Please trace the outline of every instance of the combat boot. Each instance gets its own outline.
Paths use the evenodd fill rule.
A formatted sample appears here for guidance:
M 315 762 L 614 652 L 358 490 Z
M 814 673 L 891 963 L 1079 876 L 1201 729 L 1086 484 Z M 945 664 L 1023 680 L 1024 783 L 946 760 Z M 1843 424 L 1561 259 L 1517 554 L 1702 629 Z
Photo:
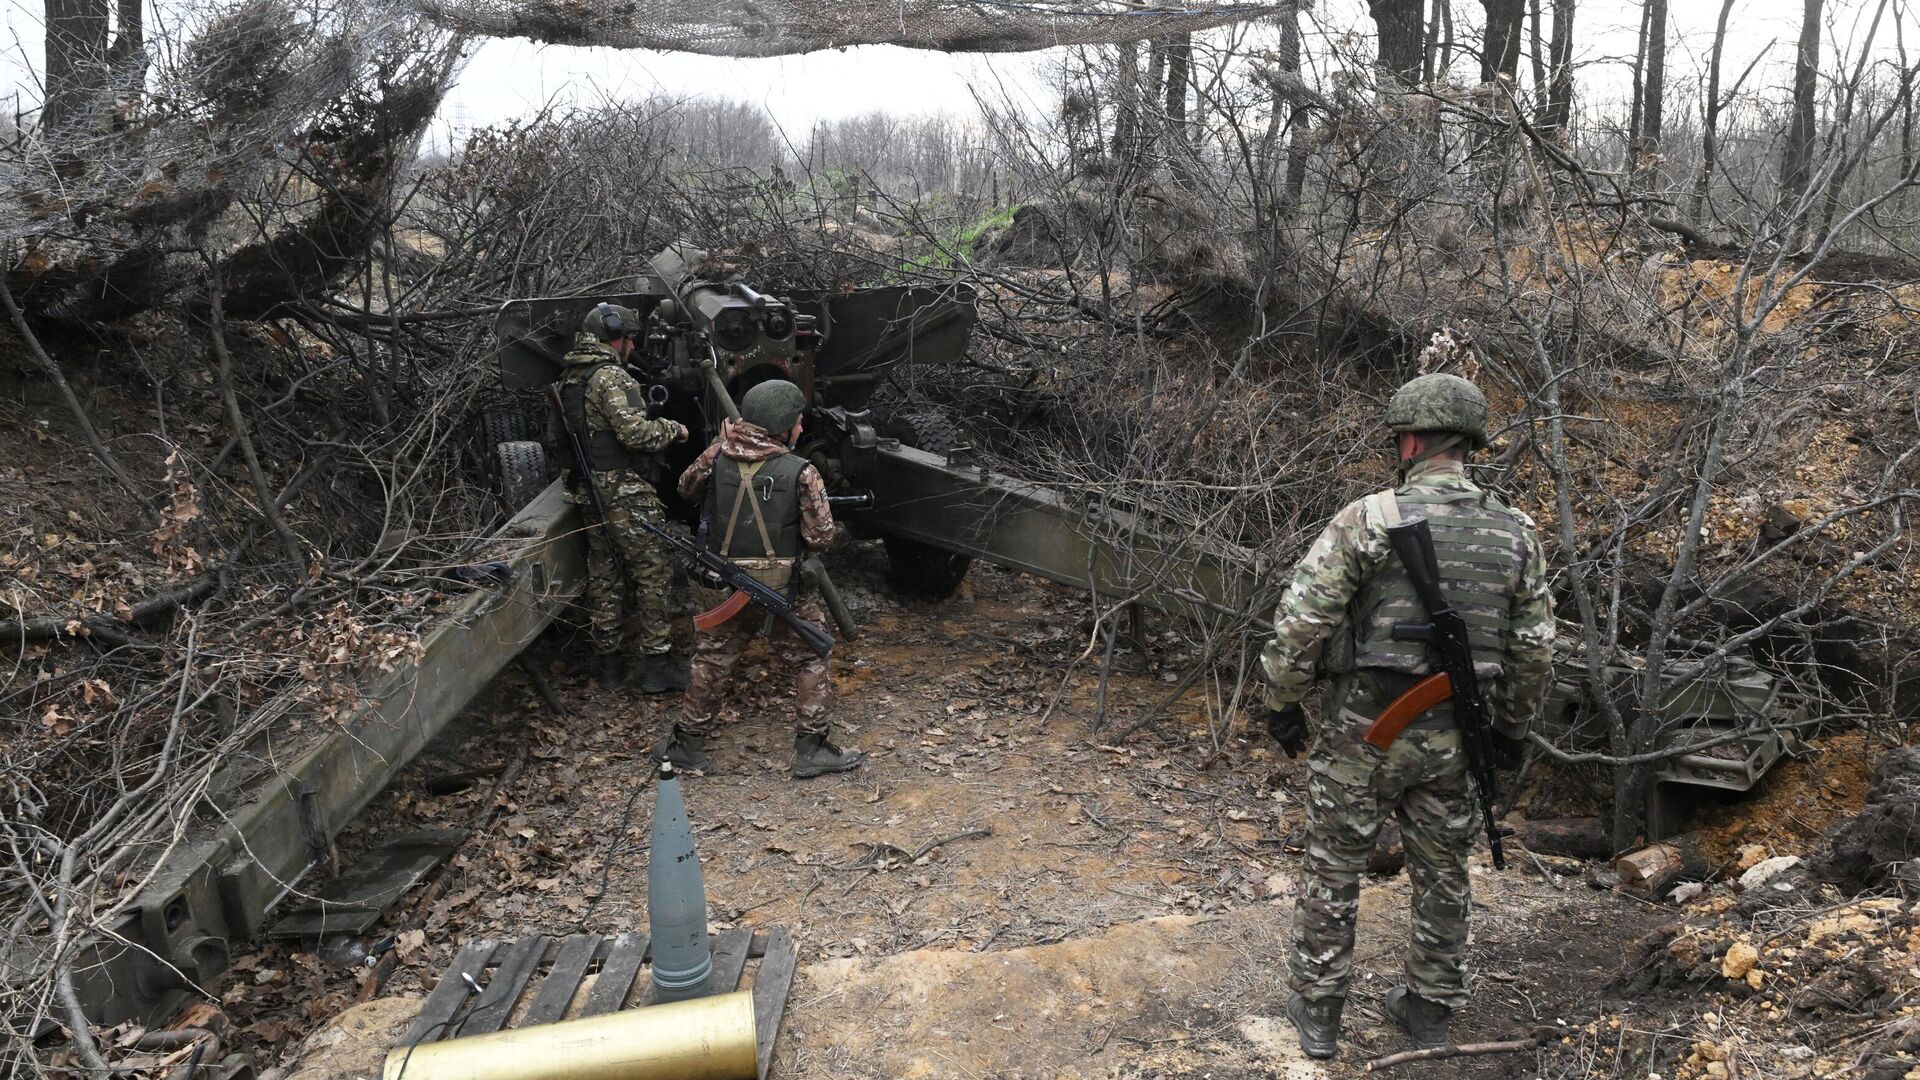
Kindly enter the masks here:
M 656 762 L 670 761 L 676 770 L 704 772 L 708 769 L 709 762 L 705 749 L 706 736 L 675 725 L 669 736 L 656 746 L 653 757 Z
M 865 758 L 861 751 L 843 750 L 833 745 L 824 734 L 804 733 L 796 736 L 792 777 L 799 779 L 849 771 L 860 766 Z
M 628 659 L 623 651 L 597 654 L 594 670 L 594 678 L 597 685 L 604 689 L 617 689 L 625 685 L 628 679 Z
M 1329 998 L 1318 1001 L 1309 1001 L 1296 991 L 1288 1000 L 1285 1011 L 1287 1017 L 1297 1030 L 1300 1049 L 1310 1058 L 1325 1059 L 1333 1057 L 1336 1052 L 1344 998 Z
M 1407 987 L 1401 986 L 1389 990 L 1383 1000 L 1383 1009 L 1390 1021 L 1409 1035 L 1418 1049 L 1431 1049 L 1448 1045 L 1448 1022 L 1452 1010 L 1448 1007 L 1428 1000 L 1411 992 Z
M 661 653 L 648 656 L 640 685 L 641 692 L 648 694 L 660 694 L 684 690 L 688 684 L 688 674 L 671 653 Z

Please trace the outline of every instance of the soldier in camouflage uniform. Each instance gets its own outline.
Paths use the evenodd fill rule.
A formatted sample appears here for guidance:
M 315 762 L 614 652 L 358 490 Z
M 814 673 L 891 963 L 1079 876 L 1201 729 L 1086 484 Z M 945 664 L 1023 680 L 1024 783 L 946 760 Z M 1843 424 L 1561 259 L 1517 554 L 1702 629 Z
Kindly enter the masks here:
M 822 477 L 814 466 L 790 450 L 800 435 L 805 398 L 797 385 L 773 379 L 750 388 L 740 403 L 741 419 L 723 421 L 720 437 L 680 476 L 679 491 L 689 501 L 707 497 L 707 546 L 770 586 L 796 598 L 795 614 L 824 627 L 826 620 L 817 599 L 803 591 L 798 565 L 808 552 L 824 552 L 833 542 L 835 527 Z M 681 769 L 706 769 L 705 744 L 729 682 L 751 642 L 766 620 L 751 604 L 720 626 L 699 631 L 682 717 L 658 753 Z M 860 752 L 842 750 L 829 741 L 828 711 L 831 701 L 828 662 L 813 653 L 785 623 L 775 620 L 767 643 L 777 663 L 794 672 L 796 700 L 794 778 L 806 778 L 855 769 L 864 758 Z
M 1466 1001 L 1464 966 L 1470 904 L 1467 860 L 1477 831 L 1475 796 L 1449 703 L 1418 717 L 1384 753 L 1362 740 L 1368 727 L 1387 705 L 1431 671 L 1424 642 L 1394 639 L 1395 621 L 1425 621 L 1426 613 L 1387 541 L 1387 526 L 1425 515 L 1438 553 L 1443 595 L 1467 622 L 1477 672 L 1493 706 L 1496 749 L 1511 768 L 1548 685 L 1554 630 L 1544 555 L 1533 522 L 1466 478 L 1467 452 L 1485 447 L 1486 399 L 1471 382 L 1436 373 L 1411 380 L 1392 398 L 1386 420 L 1398 439 L 1400 486 L 1356 501 L 1337 513 L 1300 563 L 1275 613 L 1275 637 L 1262 651 L 1269 730 L 1291 757 L 1307 746 L 1307 731 L 1300 704 L 1319 675 L 1325 677 L 1321 727 L 1308 760 L 1305 857 L 1294 919 L 1289 1014 L 1310 1057 L 1333 1056 L 1351 971 L 1360 877 L 1388 813 L 1399 821 L 1412 885 L 1412 938 L 1405 965 L 1405 984 L 1385 995 L 1385 1013 L 1423 1048 L 1445 1044 L 1448 1017 Z
M 672 420 L 648 418 L 643 387 L 622 365 L 641 322 L 633 310 L 602 302 L 586 315 L 572 350 L 563 357 L 558 387 L 569 425 L 579 434 L 612 527 L 613 544 L 595 521 L 587 528 L 588 576 L 585 601 L 592 643 L 597 655 L 596 678 L 605 686 L 621 686 L 627 679 L 627 653 L 623 644 L 625 617 L 631 614 L 644 664 L 641 689 L 649 694 L 684 689 L 688 678 L 672 658 L 670 591 L 675 568 L 670 548 L 637 525 L 637 520 L 664 521 L 663 508 L 652 482 L 662 449 L 689 436 L 686 427 Z M 590 496 L 567 470 L 567 501 L 590 508 Z M 564 436 L 558 415 L 550 419 L 550 436 L 557 444 Z

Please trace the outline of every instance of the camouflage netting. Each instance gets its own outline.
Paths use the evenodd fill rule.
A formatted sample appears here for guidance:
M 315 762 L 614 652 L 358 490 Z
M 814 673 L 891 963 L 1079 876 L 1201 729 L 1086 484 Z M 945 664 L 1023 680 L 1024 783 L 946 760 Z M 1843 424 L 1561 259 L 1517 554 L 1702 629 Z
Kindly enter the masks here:
M 1056 0 L 746 0 L 688 5 L 677 0 L 412 0 L 428 16 L 461 32 L 501 37 L 523 37 L 550 43 L 668 50 L 741 57 L 786 55 L 865 44 L 888 44 L 953 52 L 1009 52 L 1037 50 L 1057 46 L 1109 43 L 1211 29 L 1236 22 L 1275 16 L 1294 9 L 1296 0 L 1255 3 L 1199 3 L 1159 6 L 1125 0 L 1066 2 Z

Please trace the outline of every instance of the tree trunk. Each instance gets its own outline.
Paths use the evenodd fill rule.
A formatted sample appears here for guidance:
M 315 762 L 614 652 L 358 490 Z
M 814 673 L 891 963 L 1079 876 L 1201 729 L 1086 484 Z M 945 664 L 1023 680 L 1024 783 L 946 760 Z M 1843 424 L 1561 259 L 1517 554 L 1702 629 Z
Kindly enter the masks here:
M 1190 80 L 1191 33 L 1182 33 L 1168 37 L 1165 49 L 1166 59 L 1165 103 L 1166 135 L 1164 150 L 1170 169 L 1176 178 L 1186 182 L 1192 178 L 1191 153 L 1186 121 L 1187 93 Z
M 1914 151 L 1915 105 L 1914 96 L 1909 94 L 1902 103 L 1901 136 L 1901 174 L 1914 175 Z M 1894 24 L 1896 50 L 1900 72 L 1910 72 L 1914 70 L 1909 63 L 1902 25 L 1906 17 L 1905 3 L 1896 5 Z
M 1721 70 L 1727 26 L 1735 0 L 1723 0 L 1718 17 L 1709 59 L 1708 87 L 1704 107 L 1702 147 L 1702 164 L 1693 190 L 1690 218 L 1697 225 L 1704 225 L 1705 206 L 1718 154 L 1718 124 L 1723 105 L 1720 95 Z
M 1646 0 L 1647 14 L 1647 31 L 1644 92 L 1642 99 L 1643 114 L 1640 129 L 1641 143 L 1637 157 L 1645 158 L 1657 153 L 1663 125 L 1664 59 L 1668 0 Z
M 1114 129 L 1111 152 L 1120 170 L 1124 172 L 1133 164 L 1139 125 L 1139 106 L 1140 96 L 1138 50 L 1138 42 L 1128 41 L 1117 44 L 1118 54 L 1113 94 L 1116 102 Z
M 1502 75 L 1514 81 L 1517 77 L 1525 10 L 1525 0 L 1481 0 L 1486 17 L 1485 41 L 1482 56 L 1481 81 L 1488 84 Z
M 1805 0 L 1803 21 L 1795 65 L 1791 120 L 1787 136 L 1781 174 L 1781 212 L 1790 217 L 1806 192 L 1810 176 L 1812 149 L 1814 140 L 1815 114 L 1823 0 Z
M 1914 151 L 1915 105 L 1914 97 L 1910 94 L 1902 103 L 1901 136 L 1901 174 L 1914 175 Z M 1914 70 L 1909 63 L 1902 25 L 1906 17 L 1905 4 L 1901 3 L 1896 7 L 1894 23 L 1895 39 L 1899 70 L 1909 72 Z
M 1647 55 L 1648 33 L 1651 10 L 1644 2 L 1641 9 L 1640 27 L 1636 40 L 1636 51 L 1631 74 L 1631 93 L 1629 111 L 1628 136 L 1625 148 L 1625 167 L 1630 177 L 1634 173 L 1635 158 L 1640 142 L 1644 103 L 1645 65 Z
M 44 70 L 46 91 L 39 124 L 43 132 L 85 134 L 95 129 L 95 118 L 106 101 L 110 0 L 45 0 Z M 65 152 L 71 148 L 56 144 L 56 151 Z
M 1182 33 L 1169 37 L 1166 47 L 1165 111 L 1170 130 L 1178 137 L 1182 135 L 1185 122 L 1191 55 L 1191 33 Z
M 1140 99 L 1146 112 L 1156 114 L 1163 92 L 1167 60 L 1167 39 L 1157 38 L 1148 40 L 1148 66 L 1145 80 L 1140 90 Z M 1135 166 L 1143 169 L 1151 153 L 1162 124 L 1158 116 L 1149 117 L 1142 115 L 1135 139 Z
M 1285 207 L 1290 214 L 1298 212 L 1303 195 L 1307 158 L 1307 127 L 1309 114 L 1303 92 L 1292 99 L 1289 132 L 1288 160 L 1283 199 Z M 1301 70 L 1301 39 L 1297 7 L 1282 17 L 1280 56 L 1282 69 L 1298 76 Z
M 1528 15 L 1530 35 L 1529 40 L 1529 54 L 1533 80 L 1532 90 L 1537 100 L 1543 100 L 1547 91 L 1547 74 L 1542 52 L 1543 44 L 1543 24 L 1541 6 L 1541 0 L 1528 0 Z
M 1435 82 L 1440 35 L 1440 7 L 1444 0 L 1434 0 L 1432 14 L 1426 24 L 1425 37 L 1422 58 L 1421 84 L 1431 86 Z
M 1549 50 L 1550 80 L 1547 95 L 1547 105 L 1540 126 L 1551 131 L 1562 131 L 1569 125 L 1574 89 L 1572 56 L 1575 0 L 1553 0 L 1551 31 Z
M 1379 39 L 1378 66 L 1383 72 L 1393 75 L 1402 86 L 1417 85 L 1422 70 L 1422 0 L 1368 0 L 1369 9 L 1376 25 Z
M 112 85 L 116 94 L 128 100 L 115 103 L 116 119 L 122 119 L 122 111 L 134 108 L 134 100 L 143 88 L 147 66 L 144 48 L 143 19 L 143 0 L 117 0 L 114 39 L 108 53 Z

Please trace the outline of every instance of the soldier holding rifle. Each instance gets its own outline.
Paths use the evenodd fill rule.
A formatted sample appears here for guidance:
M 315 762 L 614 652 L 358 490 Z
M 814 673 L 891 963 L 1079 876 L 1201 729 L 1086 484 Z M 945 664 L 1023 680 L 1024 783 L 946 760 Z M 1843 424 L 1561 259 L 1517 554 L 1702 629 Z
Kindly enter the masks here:
M 794 383 L 772 379 L 754 386 L 741 399 L 738 419 L 724 419 L 719 438 L 680 476 L 679 491 L 688 500 L 704 499 L 702 565 L 714 571 L 733 589 L 728 599 L 696 618 L 697 641 L 683 714 L 659 754 L 682 769 L 705 769 L 705 745 L 729 681 L 756 633 L 765 632 L 776 661 L 793 673 L 796 694 L 794 778 L 807 778 L 851 770 L 861 765 L 862 753 L 840 749 L 829 740 L 828 710 L 832 699 L 827 660 L 832 641 L 819 626 L 825 620 L 817 599 L 803 593 L 802 564 L 810 552 L 826 551 L 836 532 L 823 480 L 815 466 L 790 450 L 801 433 L 806 397 Z M 771 593 L 755 597 L 753 582 Z
M 1388 813 L 1400 823 L 1412 888 L 1412 933 L 1403 983 L 1386 994 L 1383 1010 L 1422 1049 L 1446 1044 L 1449 1016 L 1466 1002 L 1465 960 L 1470 904 L 1467 860 L 1477 831 L 1486 828 L 1497 866 L 1504 864 L 1500 832 L 1492 817 L 1496 769 L 1517 763 L 1525 734 L 1548 686 L 1554 630 L 1544 557 L 1533 522 L 1466 478 L 1466 455 L 1485 446 L 1486 399 L 1471 382 L 1450 374 L 1414 378 L 1395 394 L 1386 413 L 1400 464 L 1399 486 L 1350 503 L 1334 517 L 1300 563 L 1275 615 L 1275 638 L 1263 649 L 1268 729 L 1291 757 L 1307 747 L 1308 731 L 1300 703 L 1320 674 L 1326 677 L 1320 730 L 1308 758 L 1306 854 L 1294 917 L 1289 1017 L 1308 1056 L 1333 1056 L 1350 979 L 1360 877 Z
M 586 600 L 598 682 L 607 687 L 625 684 L 629 657 L 624 639 L 626 615 L 635 615 L 639 652 L 645 660 L 640 688 L 649 694 L 684 689 L 688 678 L 672 658 L 670 590 L 675 570 L 669 548 L 642 525 L 663 523 L 663 509 L 652 483 L 661 450 L 690 436 L 685 426 L 665 418 L 649 418 L 643 387 L 623 366 L 641 326 L 636 311 L 601 302 L 586 314 L 572 350 L 563 357 L 561 378 L 549 388 L 551 443 L 579 450 L 584 466 L 567 453 L 566 498 L 595 513 L 586 533 L 589 554 Z

